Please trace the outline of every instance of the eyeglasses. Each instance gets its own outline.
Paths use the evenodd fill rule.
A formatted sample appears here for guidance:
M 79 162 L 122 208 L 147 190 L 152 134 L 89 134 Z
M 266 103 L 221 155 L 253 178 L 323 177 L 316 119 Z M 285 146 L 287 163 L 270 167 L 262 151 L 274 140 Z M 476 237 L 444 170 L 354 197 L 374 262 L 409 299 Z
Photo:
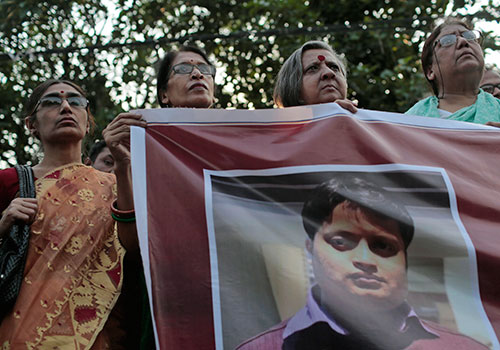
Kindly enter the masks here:
M 176 65 L 172 66 L 172 71 L 177 74 L 190 74 L 196 67 L 202 74 L 206 75 L 210 75 L 214 77 L 216 72 L 216 70 L 214 66 L 207 64 L 202 63 L 200 64 L 181 63 Z
M 438 42 L 439 42 L 442 47 L 448 47 L 454 45 L 457 41 L 457 37 L 460 36 L 464 38 L 468 41 L 475 41 L 479 43 L 480 45 L 482 38 L 482 36 L 480 31 L 476 30 L 468 30 L 470 31 L 465 31 L 458 34 L 454 33 L 445 35 L 438 39 L 439 40 L 434 43 L 434 46 L 436 46 Z
M 500 84 L 486 84 L 479 87 L 487 93 L 493 94 L 495 89 L 496 88 L 500 89 Z
M 71 107 L 83 109 L 87 107 L 89 103 L 87 99 L 81 96 L 71 96 L 67 97 L 53 96 L 47 96 L 41 98 L 37 103 L 34 109 L 35 113 L 39 107 L 45 108 L 49 108 L 60 107 L 65 99 Z

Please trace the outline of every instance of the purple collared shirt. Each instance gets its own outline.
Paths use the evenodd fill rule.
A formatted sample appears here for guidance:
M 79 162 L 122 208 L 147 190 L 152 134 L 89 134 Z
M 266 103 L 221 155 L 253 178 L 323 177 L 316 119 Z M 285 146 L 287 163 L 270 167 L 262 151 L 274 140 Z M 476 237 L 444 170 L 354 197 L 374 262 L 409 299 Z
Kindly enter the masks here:
M 283 333 L 283 340 L 296 332 L 303 330 L 310 327 L 314 324 L 320 322 L 325 322 L 329 325 L 331 329 L 340 334 L 347 335 L 349 332 L 338 323 L 337 323 L 333 317 L 326 314 L 317 303 L 313 296 L 312 289 L 310 289 L 307 298 L 306 305 L 291 318 L 289 320 Z M 435 336 L 439 336 L 420 321 L 414 310 L 408 305 L 408 314 L 401 316 L 401 324 L 399 328 L 401 332 L 407 327 L 407 320 L 413 317 L 417 319 L 419 325 L 429 333 Z

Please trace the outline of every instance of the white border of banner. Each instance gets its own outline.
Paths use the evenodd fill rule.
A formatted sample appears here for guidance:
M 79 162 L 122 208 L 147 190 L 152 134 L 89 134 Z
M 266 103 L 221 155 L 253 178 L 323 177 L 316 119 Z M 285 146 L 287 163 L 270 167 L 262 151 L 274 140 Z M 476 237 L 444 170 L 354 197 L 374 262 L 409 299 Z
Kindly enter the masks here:
M 131 127 L 131 159 L 132 177 L 134 192 L 134 205 L 136 216 L 136 223 L 140 249 L 141 253 L 148 296 L 152 318 L 155 340 L 157 349 L 160 349 L 159 339 L 154 314 L 152 291 L 152 281 L 149 266 L 150 266 L 148 236 L 148 230 L 147 191 L 147 177 L 146 158 L 145 135 L 145 129 L 138 127 Z
M 392 124 L 437 129 L 462 130 L 479 130 L 493 132 L 500 132 L 500 129 L 495 127 L 458 121 L 427 117 L 406 115 L 398 113 L 360 109 L 354 114 L 342 108 L 337 103 L 327 103 L 323 104 L 273 109 L 244 110 L 240 109 L 232 110 L 208 109 L 174 108 L 142 109 L 131 111 L 142 115 L 149 124 L 162 125 L 200 125 L 225 124 L 229 125 L 248 124 L 288 124 L 309 122 L 326 118 L 346 116 L 367 122 L 387 122 Z

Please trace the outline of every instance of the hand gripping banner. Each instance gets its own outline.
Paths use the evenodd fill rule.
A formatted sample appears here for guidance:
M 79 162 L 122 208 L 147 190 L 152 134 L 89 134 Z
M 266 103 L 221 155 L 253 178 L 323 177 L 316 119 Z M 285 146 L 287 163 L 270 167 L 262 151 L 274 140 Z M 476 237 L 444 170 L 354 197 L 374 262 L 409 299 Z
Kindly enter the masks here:
M 135 202 L 141 248 L 158 346 L 162 349 L 462 349 L 499 349 L 500 319 L 500 129 L 485 126 L 365 110 L 352 114 L 333 104 L 267 110 L 228 110 L 160 109 L 138 111 L 149 122 L 146 129 L 132 128 L 132 158 Z

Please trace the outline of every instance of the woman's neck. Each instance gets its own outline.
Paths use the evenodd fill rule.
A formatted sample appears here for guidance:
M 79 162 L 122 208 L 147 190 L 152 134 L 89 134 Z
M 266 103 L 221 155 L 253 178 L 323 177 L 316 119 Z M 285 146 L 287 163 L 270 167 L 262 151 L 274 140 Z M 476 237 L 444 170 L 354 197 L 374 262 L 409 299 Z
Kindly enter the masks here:
M 477 98 L 477 93 L 471 94 L 463 94 L 447 93 L 439 99 L 439 108 L 446 111 L 453 113 L 461 109 L 472 105 L 476 102 Z
M 479 91 L 479 86 L 482 75 L 480 71 L 470 71 L 462 73 L 457 73 L 453 78 L 453 83 L 450 84 L 451 81 L 443 80 L 445 81 L 437 81 L 438 86 L 440 91 L 438 96 L 439 100 L 439 108 L 453 113 L 465 107 L 468 107 L 476 102 Z
M 81 163 L 81 141 L 76 144 L 44 144 L 44 156 L 41 162 L 33 168 L 35 173 L 35 176 L 39 178 L 48 172 L 56 168 L 67 164 L 74 163 Z

